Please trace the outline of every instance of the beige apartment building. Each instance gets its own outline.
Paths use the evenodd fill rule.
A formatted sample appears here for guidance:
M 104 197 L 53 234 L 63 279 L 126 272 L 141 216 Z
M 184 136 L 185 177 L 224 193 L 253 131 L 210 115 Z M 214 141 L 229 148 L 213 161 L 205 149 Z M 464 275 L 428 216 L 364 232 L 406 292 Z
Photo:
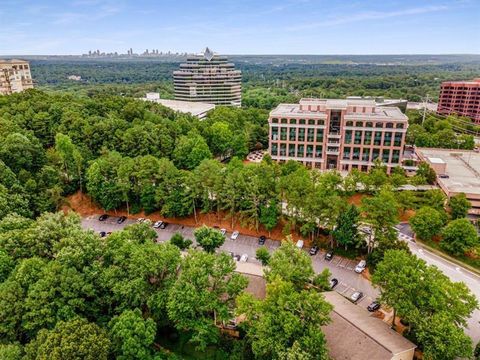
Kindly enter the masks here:
M 280 163 L 289 160 L 296 160 L 311 168 L 316 168 L 321 170 L 334 169 L 341 171 L 349 171 L 356 169 L 367 172 L 373 166 L 375 159 L 379 158 L 386 164 L 389 172 L 393 167 L 401 165 L 406 133 L 408 125 L 408 118 L 396 107 L 379 107 L 372 99 L 302 99 L 299 104 L 281 104 L 269 114 L 269 152 L 272 158 Z
M 9 60 L 0 59 L 0 95 L 8 95 L 10 94 L 24 91 L 24 90 L 33 88 L 33 81 L 31 75 L 29 62 L 22 60 L 15 59 Z

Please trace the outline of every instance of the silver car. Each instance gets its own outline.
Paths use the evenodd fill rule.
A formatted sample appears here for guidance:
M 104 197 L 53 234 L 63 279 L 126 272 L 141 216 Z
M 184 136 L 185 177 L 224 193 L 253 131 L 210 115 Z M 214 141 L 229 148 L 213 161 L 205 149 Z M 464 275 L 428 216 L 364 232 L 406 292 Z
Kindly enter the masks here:
M 350 298 L 352 302 L 356 303 L 357 302 L 363 297 L 363 293 L 361 292 L 357 291 L 353 293 Z
M 231 239 L 234 240 L 238 238 L 239 234 L 239 233 L 238 231 L 234 231 L 231 236 Z

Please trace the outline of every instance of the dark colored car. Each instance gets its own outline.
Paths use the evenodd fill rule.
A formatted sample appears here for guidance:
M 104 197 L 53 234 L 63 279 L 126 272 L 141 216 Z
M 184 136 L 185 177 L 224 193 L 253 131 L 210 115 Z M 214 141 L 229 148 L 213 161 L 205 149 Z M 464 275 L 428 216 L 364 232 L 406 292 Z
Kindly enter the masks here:
M 105 231 L 100 231 L 99 234 L 102 238 L 106 236 L 107 235 Z
M 332 290 L 337 286 L 339 281 L 337 280 L 339 279 L 333 278 L 330 281 L 330 287 Z
M 240 261 L 241 257 L 239 254 L 237 254 L 233 256 L 233 259 L 238 262 Z
M 117 219 L 117 224 L 122 224 L 127 218 L 126 216 L 122 216 Z
M 165 229 L 168 225 L 168 223 L 167 222 L 163 222 L 160 226 L 160 229 Z
M 319 250 L 320 249 L 316 246 L 314 246 L 310 248 L 309 254 L 312 255 L 312 256 L 317 254 Z
M 325 255 L 325 260 L 330 261 L 333 259 L 333 250 L 329 250 Z
M 264 245 L 266 241 L 266 237 L 262 235 L 262 236 L 259 237 L 258 242 L 259 245 Z
M 368 304 L 367 310 L 370 312 L 373 312 L 378 310 L 379 308 L 380 310 L 381 304 L 376 301 L 372 302 L 369 306 Z
M 105 221 L 108 217 L 109 219 L 109 215 L 107 214 L 102 214 L 99 218 L 98 220 L 101 221 Z

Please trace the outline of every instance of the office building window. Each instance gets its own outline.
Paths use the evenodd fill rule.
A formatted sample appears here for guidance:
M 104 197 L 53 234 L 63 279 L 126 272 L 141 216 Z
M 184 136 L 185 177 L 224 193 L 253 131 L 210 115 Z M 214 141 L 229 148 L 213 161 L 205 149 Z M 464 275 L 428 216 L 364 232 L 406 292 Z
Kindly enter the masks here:
M 343 159 L 348 160 L 350 159 L 351 152 L 351 148 L 349 147 L 344 147 Z
M 394 138 L 394 146 L 401 146 L 402 137 L 402 133 L 395 133 Z
M 307 145 L 306 153 L 306 157 L 310 158 L 313 157 L 313 145 Z
M 274 140 L 278 140 L 278 127 L 272 127 L 271 139 Z
M 370 161 L 370 149 L 366 148 L 364 148 L 362 154 L 362 161 L 368 161 L 366 162 Z
M 281 120 L 281 124 L 287 124 L 288 122 L 288 120 L 286 118 L 282 118 Z
M 352 131 L 350 130 L 346 130 L 345 133 L 345 144 L 351 144 L 352 140 Z
M 307 131 L 307 141 L 310 142 L 314 142 L 314 135 L 315 129 L 313 128 L 309 128 Z
M 355 160 L 359 160 L 360 156 L 360 148 L 355 147 L 354 149 L 353 147 L 353 154 L 352 159 Z
M 309 125 L 315 125 L 315 120 L 313 119 L 309 119 L 308 122 Z
M 280 146 L 280 156 L 286 156 L 286 145 L 285 143 L 281 143 Z
M 322 157 L 322 151 L 323 149 L 321 145 L 316 145 L 315 148 L 315 157 L 320 158 Z
M 291 141 L 295 141 L 296 139 L 296 128 L 292 127 L 289 130 L 289 140 Z
M 362 132 L 360 131 L 355 131 L 354 145 L 355 144 L 360 144 L 361 142 Z
M 305 141 L 305 128 L 299 128 L 298 135 L 298 141 Z
M 364 139 L 363 144 L 366 145 L 370 145 L 371 143 L 372 132 L 370 131 L 365 131 L 364 135 Z
M 290 119 L 290 124 L 296 124 L 297 123 L 296 119 Z
M 297 157 L 304 157 L 304 151 L 305 147 L 302 143 L 301 145 L 298 145 L 297 152 Z
M 390 146 L 392 142 L 392 133 L 390 132 L 385 132 L 384 137 L 384 146 Z
M 388 149 L 384 149 L 382 152 L 382 160 L 384 163 L 388 163 L 389 162 L 390 150 Z
M 278 145 L 276 143 L 272 143 L 271 150 L 271 154 L 275 156 L 278 154 Z
M 324 130 L 322 129 L 317 129 L 317 137 L 316 141 L 319 142 L 323 142 L 324 132 Z
M 398 150 L 393 150 L 392 155 L 392 163 L 399 163 L 400 153 L 400 151 Z
M 286 140 L 287 138 L 287 128 L 283 127 L 281 127 L 280 139 L 282 140 Z
M 289 151 L 289 155 L 290 157 L 294 157 L 295 155 L 295 144 L 289 144 L 288 151 Z
M 378 148 L 374 148 L 372 154 L 372 161 L 374 161 L 379 158 L 379 156 L 380 150 Z
M 375 132 L 374 141 L 374 145 L 381 145 L 381 143 L 382 133 L 380 132 Z

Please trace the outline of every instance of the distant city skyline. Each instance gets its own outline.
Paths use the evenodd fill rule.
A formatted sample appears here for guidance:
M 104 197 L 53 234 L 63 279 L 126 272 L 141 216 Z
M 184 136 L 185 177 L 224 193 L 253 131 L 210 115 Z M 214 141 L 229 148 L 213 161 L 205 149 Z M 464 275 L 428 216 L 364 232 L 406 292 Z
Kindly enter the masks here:
M 322 0 L 241 0 L 205 0 L 201 2 L 193 0 L 71 0 L 0 0 L 0 55 L 45 55 L 70 54 L 79 55 L 95 48 L 107 53 L 124 52 L 131 48 L 140 53 L 147 49 L 185 53 L 199 52 L 207 45 L 220 54 L 380 54 L 480 54 L 480 23 L 477 18 L 480 13 L 480 1 L 476 0 L 416 0 L 348 0 L 337 2 Z

